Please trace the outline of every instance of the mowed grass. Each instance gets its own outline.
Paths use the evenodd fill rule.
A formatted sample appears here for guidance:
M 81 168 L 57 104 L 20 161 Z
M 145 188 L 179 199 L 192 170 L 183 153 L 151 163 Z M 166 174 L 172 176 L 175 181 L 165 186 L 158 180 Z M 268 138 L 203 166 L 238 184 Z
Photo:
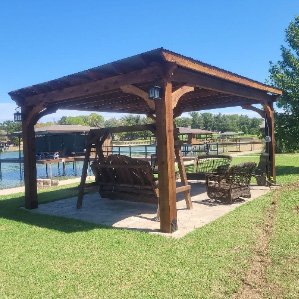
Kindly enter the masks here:
M 20 208 L 24 203 L 24 195 L 20 194 L 0 197 L 0 298 L 46 298 L 50 297 L 61 298 L 146 298 L 150 297 L 169 298 L 229 298 L 241 288 L 245 271 L 250 266 L 258 236 L 257 232 L 264 222 L 267 211 L 273 200 L 273 192 L 240 207 L 223 217 L 177 240 L 142 232 L 115 229 L 81 221 L 36 214 Z M 283 192 L 278 199 L 278 208 L 275 219 L 273 236 L 270 243 L 270 252 L 273 263 L 267 271 L 267 278 L 272 284 L 277 284 L 281 292 L 292 296 L 296 285 L 298 241 L 296 234 L 298 220 L 298 187 Z M 299 180 L 299 155 L 277 155 L 277 182 L 285 185 Z M 39 203 L 75 196 L 78 191 L 71 186 L 45 190 L 39 193 Z M 258 161 L 258 157 L 235 157 L 233 163 L 240 163 L 244 161 Z

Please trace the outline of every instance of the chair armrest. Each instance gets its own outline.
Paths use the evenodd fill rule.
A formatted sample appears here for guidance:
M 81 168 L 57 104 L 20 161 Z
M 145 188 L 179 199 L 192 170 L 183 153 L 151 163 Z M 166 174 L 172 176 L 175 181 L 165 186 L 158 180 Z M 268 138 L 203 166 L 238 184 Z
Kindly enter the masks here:
M 209 181 L 217 181 L 219 182 L 223 180 L 226 180 L 226 176 L 222 174 L 210 173 L 211 174 L 206 174 L 206 179 L 207 183 Z

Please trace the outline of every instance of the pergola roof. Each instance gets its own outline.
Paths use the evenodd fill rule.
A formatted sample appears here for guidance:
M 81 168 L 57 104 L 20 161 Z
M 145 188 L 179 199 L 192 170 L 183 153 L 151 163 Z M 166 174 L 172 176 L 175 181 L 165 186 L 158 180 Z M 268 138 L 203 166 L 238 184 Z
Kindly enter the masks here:
M 46 82 L 10 92 L 10 96 L 21 106 L 25 103 L 34 106 L 43 101 L 46 108 L 88 111 L 135 113 L 144 114 L 150 114 L 154 112 L 154 106 L 144 100 L 144 95 L 148 93 L 149 88 L 163 77 L 165 73 L 165 66 L 174 70 L 171 79 L 174 92 L 186 84 L 194 86 L 194 90 L 183 95 L 174 110 L 178 115 L 183 112 L 194 111 L 217 108 L 248 105 L 261 103 L 261 101 L 272 102 L 282 93 L 279 89 L 264 84 L 204 63 L 161 48 L 143 53 L 84 71 Z M 130 83 L 139 90 L 132 95 Z M 124 82 L 124 88 L 120 88 L 121 82 Z M 125 76 L 126 80 L 122 81 Z M 128 74 L 132 74 L 131 78 Z

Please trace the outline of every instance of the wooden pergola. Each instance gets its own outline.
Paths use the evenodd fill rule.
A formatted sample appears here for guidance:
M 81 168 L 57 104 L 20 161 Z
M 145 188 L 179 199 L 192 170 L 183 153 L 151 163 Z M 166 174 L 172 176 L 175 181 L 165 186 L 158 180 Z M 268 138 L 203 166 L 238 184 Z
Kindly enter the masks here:
M 178 228 L 174 224 L 177 220 L 175 180 L 174 128 L 173 119 L 179 116 L 184 112 L 238 106 L 255 111 L 265 118 L 266 132 L 272 138 L 267 149 L 270 155 L 271 165 L 271 175 L 275 181 L 275 168 L 273 103 L 282 94 L 281 90 L 238 75 L 167 50 L 160 48 L 154 50 L 50 81 L 13 91 L 8 93 L 21 109 L 23 116 L 22 126 L 23 138 L 25 189 L 25 208 L 30 209 L 37 208 L 38 204 L 36 180 L 36 166 L 34 126 L 40 118 L 59 109 L 88 111 L 130 113 L 145 114 L 156 121 L 156 126 L 159 184 L 160 216 L 161 220 L 160 227 L 163 232 L 171 232 Z M 154 101 L 149 99 L 148 92 L 153 85 L 161 86 L 162 98 Z M 252 104 L 261 104 L 264 109 L 258 109 Z

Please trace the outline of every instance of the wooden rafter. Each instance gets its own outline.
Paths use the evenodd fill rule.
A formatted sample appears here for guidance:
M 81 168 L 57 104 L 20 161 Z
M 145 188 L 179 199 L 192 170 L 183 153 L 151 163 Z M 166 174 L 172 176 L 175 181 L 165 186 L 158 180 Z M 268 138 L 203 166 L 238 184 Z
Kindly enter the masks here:
M 176 63 L 177 65 L 194 70 L 201 73 L 206 74 L 210 76 L 214 76 L 226 80 L 236 83 L 250 86 L 257 89 L 271 93 L 282 93 L 279 89 L 254 81 L 226 71 L 194 60 L 177 54 L 163 49 L 162 54 L 167 61 Z
M 110 90 L 115 90 L 120 88 L 121 86 L 140 83 L 142 82 L 151 81 L 155 78 L 163 76 L 165 70 L 159 66 L 155 66 L 149 68 L 129 73 L 107 78 L 99 81 L 95 81 L 88 83 L 76 86 L 66 88 L 62 90 L 57 90 L 43 94 L 26 97 L 26 105 L 34 105 L 41 102 L 54 104 L 52 103 L 73 98 L 86 97 L 98 94 L 102 92 L 106 92 Z

